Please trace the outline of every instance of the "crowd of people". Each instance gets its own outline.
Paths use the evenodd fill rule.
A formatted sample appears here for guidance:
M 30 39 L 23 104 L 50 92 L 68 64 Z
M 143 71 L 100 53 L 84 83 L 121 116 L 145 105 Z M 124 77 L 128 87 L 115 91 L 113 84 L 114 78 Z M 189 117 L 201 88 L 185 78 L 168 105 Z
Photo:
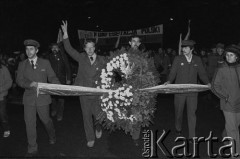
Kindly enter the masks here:
M 106 57 L 96 53 L 95 47 L 95 42 L 91 40 L 86 40 L 84 44 L 84 53 L 80 53 L 71 46 L 68 35 L 67 26 L 67 22 L 62 23 L 63 41 L 60 43 L 54 43 L 50 45 L 49 53 L 42 57 L 39 53 L 40 43 L 35 40 L 29 39 L 24 41 L 24 44 L 26 53 L 17 53 L 14 58 L 9 58 L 5 55 L 1 53 L 0 60 L 0 117 L 4 130 L 3 137 L 10 137 L 10 132 L 6 108 L 8 91 L 12 89 L 18 89 L 19 95 L 23 95 L 24 117 L 28 142 L 28 148 L 26 156 L 35 156 L 38 152 L 36 121 L 36 114 L 38 114 L 45 127 L 49 137 L 49 144 L 55 144 L 56 140 L 55 129 L 50 114 L 52 117 L 56 116 L 58 121 L 63 121 L 64 103 L 64 96 L 37 95 L 36 89 L 39 82 L 69 85 L 73 84 L 81 86 L 94 87 L 94 80 L 98 70 L 105 67 L 106 61 Z M 216 96 L 220 98 L 220 107 L 223 111 L 226 123 L 225 128 L 226 135 L 232 137 L 236 142 L 236 151 L 240 154 L 239 133 L 238 127 L 240 123 L 240 75 L 240 67 L 239 63 L 240 53 L 240 45 L 232 45 L 225 47 L 223 43 L 219 43 L 208 50 L 202 48 L 197 52 L 194 48 L 196 43 L 192 40 L 183 40 L 181 44 L 181 50 L 180 55 L 172 48 L 153 50 L 148 50 L 149 58 L 153 58 L 155 66 L 160 75 L 161 83 L 165 85 L 172 83 L 179 84 L 193 84 L 202 83 L 208 85 Z M 94 127 L 94 121 L 98 113 L 101 111 L 98 96 L 79 96 L 81 106 L 85 133 L 88 147 L 93 147 L 95 143 L 96 138 L 101 138 L 102 134 L 101 124 Z M 189 134 L 189 139 L 192 139 L 196 134 L 195 130 L 196 126 L 196 117 L 195 113 L 197 109 L 198 97 L 198 93 L 185 93 L 183 94 L 176 94 L 174 98 L 175 112 L 175 127 L 177 135 L 181 135 L 182 129 L 182 122 L 184 106 L 187 105 L 187 111 Z M 145 52 L 146 48 L 142 43 L 139 36 L 135 35 L 130 38 L 128 48 L 125 47 L 119 48 L 128 50 L 133 49 L 140 49 Z M 139 145 L 140 130 L 133 132 L 132 137 L 136 145 Z M 73 69 L 72 59 L 78 63 L 78 67 L 77 72 Z M 76 77 L 72 76 L 76 73 Z

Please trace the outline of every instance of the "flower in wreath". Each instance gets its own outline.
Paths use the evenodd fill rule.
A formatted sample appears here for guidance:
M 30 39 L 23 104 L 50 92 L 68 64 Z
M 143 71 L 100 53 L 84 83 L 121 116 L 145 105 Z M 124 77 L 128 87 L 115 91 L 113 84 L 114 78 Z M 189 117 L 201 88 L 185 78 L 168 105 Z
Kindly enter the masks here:
M 159 78 L 156 70 L 154 66 L 153 59 L 146 56 L 149 53 L 144 53 L 140 51 L 131 51 L 117 50 L 111 55 L 107 64 L 105 68 L 101 70 L 100 77 L 97 82 L 96 80 L 97 88 L 114 90 L 107 94 L 101 95 L 101 104 L 102 113 L 98 117 L 99 122 L 104 124 L 105 128 L 113 130 L 122 128 L 126 132 L 132 132 L 134 128 L 143 126 L 148 126 L 151 122 L 155 109 L 155 94 L 140 91 L 140 89 L 155 86 L 159 83 Z

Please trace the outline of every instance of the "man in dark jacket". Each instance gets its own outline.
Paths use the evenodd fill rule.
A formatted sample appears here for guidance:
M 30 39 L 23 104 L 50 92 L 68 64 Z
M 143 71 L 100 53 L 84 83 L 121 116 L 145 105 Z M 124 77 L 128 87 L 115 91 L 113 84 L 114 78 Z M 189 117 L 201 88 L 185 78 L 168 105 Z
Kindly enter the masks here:
M 19 63 L 17 74 L 17 78 L 16 81 L 19 86 L 25 89 L 24 96 L 23 94 L 24 114 L 28 143 L 28 150 L 26 156 L 28 157 L 35 156 L 38 151 L 38 145 L 36 141 L 37 140 L 36 123 L 36 114 L 38 114 L 40 119 L 43 123 L 47 131 L 49 138 L 49 144 L 55 144 L 56 140 L 55 131 L 52 120 L 49 115 L 49 104 L 51 103 L 51 99 L 50 95 L 46 94 L 41 94 L 37 95 L 36 89 L 38 85 L 38 82 L 47 83 L 48 81 L 51 83 L 60 84 L 60 83 L 55 74 L 48 60 L 43 59 L 37 57 L 38 49 L 40 45 L 37 41 L 29 39 L 24 41 L 25 49 L 26 47 L 26 52 L 28 59 L 25 60 Z
M 59 80 L 61 84 L 67 85 L 71 84 L 72 77 L 71 75 L 71 71 L 68 58 L 65 53 L 63 47 L 62 49 L 59 45 L 61 44 L 54 43 L 49 47 L 51 48 L 50 53 L 48 56 L 48 58 L 55 73 Z M 62 96 L 52 96 L 52 108 L 51 115 L 53 116 L 57 115 L 57 120 L 60 121 L 61 121 L 63 117 L 64 105 L 64 97 Z
M 92 41 L 86 41 L 84 45 L 84 49 L 85 51 L 84 53 L 80 53 L 72 47 L 70 43 L 68 38 L 67 27 L 67 22 L 63 22 L 62 28 L 63 32 L 63 39 L 64 47 L 66 51 L 73 59 L 77 61 L 79 66 L 77 76 L 75 80 L 75 85 L 89 87 L 94 87 L 96 78 L 95 78 L 97 74 L 98 70 L 102 70 L 104 67 L 106 62 L 104 57 L 100 56 L 95 53 L 95 43 Z M 100 113 L 101 109 L 99 101 L 99 96 L 80 96 L 80 100 L 83 117 L 84 125 L 85 132 L 87 140 L 87 146 L 89 147 L 93 147 L 95 142 L 95 136 L 96 134 L 96 138 L 100 138 L 102 134 L 102 129 L 101 131 L 100 125 L 97 126 L 94 135 L 93 121 L 92 116 L 97 117 L 98 113 Z
M 201 60 L 200 57 L 193 55 L 192 52 L 193 51 L 195 42 L 191 40 L 184 40 L 183 39 L 182 44 L 183 55 L 177 56 L 175 58 L 170 72 L 168 81 L 164 84 L 174 83 L 173 82 L 175 79 L 175 84 L 197 84 L 197 77 L 199 76 L 202 81 L 206 84 L 211 85 L 209 82 L 206 72 L 204 68 Z M 197 98 L 198 93 L 187 93 L 183 94 L 175 94 L 174 104 L 175 106 L 175 125 L 176 131 L 178 135 L 181 134 L 182 128 L 182 124 L 183 112 L 185 104 L 185 101 L 187 104 L 188 126 L 189 130 L 189 138 L 193 138 L 196 134 L 195 133 L 196 121 L 196 117 L 195 113 L 197 109 L 197 102 L 198 96 Z
M 223 57 L 224 48 L 224 44 L 220 43 L 219 42 L 216 46 L 216 52 L 213 51 L 212 54 L 211 53 L 208 57 L 208 61 L 207 62 L 208 64 L 207 71 L 209 79 L 212 80 L 213 76 L 215 72 L 219 65 L 220 67 L 224 60 Z

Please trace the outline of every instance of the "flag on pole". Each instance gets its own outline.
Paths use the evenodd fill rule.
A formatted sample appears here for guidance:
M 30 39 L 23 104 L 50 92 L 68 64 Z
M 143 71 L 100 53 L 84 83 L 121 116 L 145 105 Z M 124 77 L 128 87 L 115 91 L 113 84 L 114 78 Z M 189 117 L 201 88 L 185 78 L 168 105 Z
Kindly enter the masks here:
M 63 41 L 63 38 L 61 37 L 63 37 L 61 29 L 59 29 L 57 40 L 57 43 L 59 43 Z
M 185 40 L 189 40 L 190 34 L 190 26 L 191 20 L 189 20 L 188 23 L 188 31 L 184 39 Z M 181 55 L 181 48 L 182 38 L 182 34 L 180 34 L 179 44 L 178 49 L 179 47 L 178 52 L 178 54 Z
M 190 26 L 191 20 L 189 20 L 188 23 L 188 31 L 184 39 L 185 40 L 189 40 L 190 34 Z
M 120 40 L 121 34 L 121 32 L 120 32 L 115 45 L 115 48 L 118 48 Z
M 179 42 L 178 51 L 178 55 L 181 55 L 181 50 L 182 38 L 182 34 L 180 34 Z
M 95 41 L 96 45 L 98 42 L 98 38 L 99 40 L 98 35 L 97 33 L 96 38 L 96 43 Z

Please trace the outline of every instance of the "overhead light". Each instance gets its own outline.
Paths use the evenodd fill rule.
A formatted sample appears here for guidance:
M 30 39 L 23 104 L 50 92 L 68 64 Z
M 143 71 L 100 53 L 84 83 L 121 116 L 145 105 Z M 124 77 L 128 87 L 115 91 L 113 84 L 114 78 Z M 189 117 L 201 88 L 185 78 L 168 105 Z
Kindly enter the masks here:
M 96 27 L 98 28 L 100 26 L 97 25 Z
M 170 21 L 173 21 L 173 18 L 170 18 Z
M 91 19 L 90 15 L 88 18 L 89 19 Z

